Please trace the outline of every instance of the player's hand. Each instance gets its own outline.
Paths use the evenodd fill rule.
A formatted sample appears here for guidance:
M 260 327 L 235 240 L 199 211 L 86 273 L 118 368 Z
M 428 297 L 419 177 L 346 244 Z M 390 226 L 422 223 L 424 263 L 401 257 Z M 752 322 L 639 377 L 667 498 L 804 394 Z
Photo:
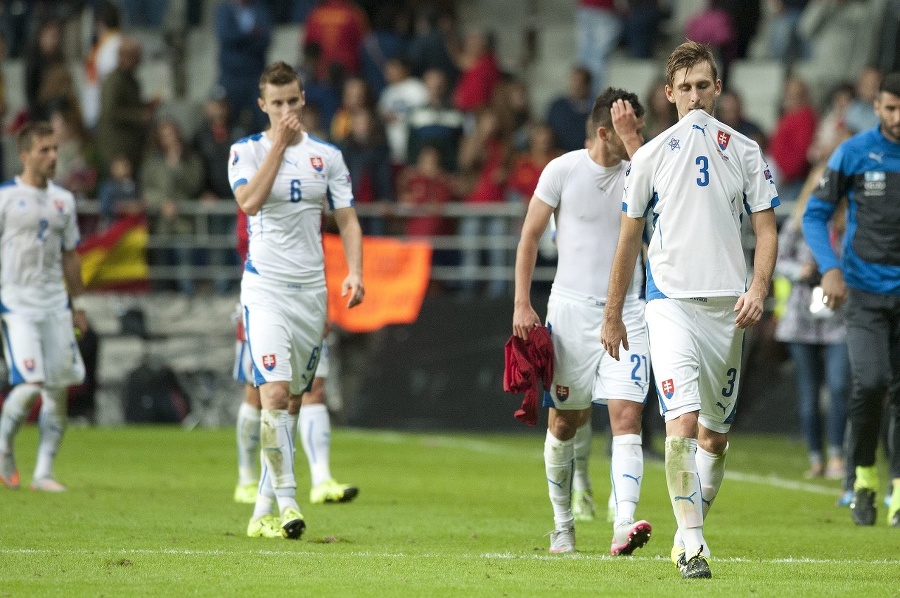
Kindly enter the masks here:
M 343 282 L 341 296 L 344 297 L 350 296 L 346 307 L 352 308 L 359 304 L 363 301 L 365 292 L 362 281 L 360 276 L 353 274 L 349 274 Z
M 639 135 L 638 130 L 638 119 L 630 102 L 621 99 L 617 99 L 611 106 L 610 110 L 614 131 L 623 139 Z
M 541 321 L 537 314 L 531 306 L 518 306 L 514 308 L 513 323 L 513 332 L 515 336 L 527 342 L 530 331 L 535 328 L 541 326 Z
M 763 314 L 765 297 L 758 291 L 752 288 L 739 297 L 733 311 L 737 312 L 735 323 L 736 327 L 740 329 L 745 329 L 754 325 L 759 322 Z
M 89 325 L 85 310 L 75 310 L 72 312 L 73 328 L 76 332 L 76 337 L 88 330 Z
M 280 144 L 286 147 L 294 141 L 302 130 L 302 125 L 298 116 L 296 113 L 291 112 L 283 117 L 279 123 L 275 133 L 275 142 Z
M 823 303 L 830 309 L 835 310 L 842 306 L 847 300 L 848 296 L 846 284 L 843 276 L 841 270 L 836 267 L 827 271 L 822 277 L 821 284 L 823 291 Z
M 601 327 L 601 341 L 608 354 L 618 361 L 620 359 L 619 354 L 620 346 L 627 351 L 629 347 L 626 328 L 621 318 L 614 318 L 606 317 Z

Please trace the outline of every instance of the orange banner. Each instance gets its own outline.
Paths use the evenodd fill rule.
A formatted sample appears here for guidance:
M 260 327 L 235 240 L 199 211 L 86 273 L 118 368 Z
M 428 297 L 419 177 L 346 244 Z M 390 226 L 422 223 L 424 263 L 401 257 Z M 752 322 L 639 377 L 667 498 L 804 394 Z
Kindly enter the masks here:
M 325 267 L 328 290 L 328 315 L 330 321 L 351 332 L 368 332 L 377 330 L 388 324 L 411 323 L 417 319 L 429 282 L 432 250 L 429 244 L 422 242 L 407 242 L 383 237 L 363 237 L 363 281 L 365 289 L 365 297 L 363 303 L 351 309 L 347 309 L 347 298 L 340 295 L 342 284 L 348 272 L 341 239 L 336 234 L 324 234 Z

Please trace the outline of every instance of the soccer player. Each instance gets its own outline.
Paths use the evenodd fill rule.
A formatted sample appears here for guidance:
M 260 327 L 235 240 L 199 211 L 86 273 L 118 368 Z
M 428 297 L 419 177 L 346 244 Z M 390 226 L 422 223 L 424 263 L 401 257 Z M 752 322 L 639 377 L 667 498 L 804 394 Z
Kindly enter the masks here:
M 887 514 L 888 525 L 900 528 L 900 394 L 891 390 L 892 382 L 900 378 L 900 213 L 897 203 L 900 199 L 900 73 L 890 73 L 882 81 L 873 106 L 881 124 L 844 141 L 832 154 L 818 186 L 809 200 L 803 221 L 803 230 L 822 276 L 823 301 L 828 308 L 837 309 L 846 302 L 845 315 L 852 376 L 852 388 L 849 409 L 849 460 L 856 465 L 854 496 L 850 506 L 853 520 L 857 525 L 873 525 L 876 518 L 875 500 L 878 483 L 876 456 L 884 396 L 889 394 L 893 431 L 890 472 L 893 488 Z M 843 196 L 848 197 L 847 226 L 841 261 L 837 258 L 829 238 L 828 223 Z
M 322 341 L 326 315 L 326 295 L 323 252 L 320 228 L 323 203 L 328 200 L 341 234 L 349 272 L 342 285 L 342 295 L 347 297 L 351 308 L 363 301 L 361 229 L 355 212 L 347 167 L 338 149 L 308 135 L 300 125 L 304 98 L 301 79 L 291 66 L 279 61 L 267 67 L 261 76 L 259 105 L 270 121 L 269 129 L 234 143 L 229 162 L 229 178 L 239 206 L 249 217 L 249 252 L 242 279 L 241 301 L 255 384 L 260 387 L 261 413 L 260 443 L 264 459 L 260 489 L 269 476 L 275 498 L 260 492 L 248 528 L 249 536 L 299 538 L 306 526 L 296 501 L 296 482 L 293 470 L 296 419 L 289 411 L 290 402 L 300 402 L 302 393 L 311 388 Z M 271 513 L 276 501 L 280 517 Z
M 628 555 L 648 542 L 652 528 L 648 522 L 634 520 L 643 474 L 641 439 L 641 416 L 649 375 L 648 353 L 644 331 L 644 310 L 640 292 L 640 256 L 633 257 L 630 270 L 637 275 L 626 300 L 626 320 L 635 341 L 626 361 L 612 360 L 603 349 L 599 336 L 607 293 L 607 284 L 619 230 L 623 186 L 628 158 L 643 142 L 639 132 L 643 108 L 634 94 L 610 87 L 597 97 L 589 117 L 589 147 L 567 153 L 551 162 L 544 168 L 526 214 L 516 259 L 513 333 L 524 340 L 541 322 L 529 300 L 539 241 L 552 216 L 556 219 L 558 265 L 548 304 L 547 323 L 554 346 L 554 374 L 550 392 L 545 395 L 544 404 L 550 408 L 544 451 L 545 467 L 555 524 L 550 543 L 550 553 L 575 552 L 575 537 L 571 489 L 575 457 L 576 431 L 590 419 L 592 401 L 608 405 L 613 437 L 611 472 L 616 501 L 611 555 Z
M 74 329 L 87 330 L 87 322 L 84 310 L 80 259 L 75 249 L 79 241 L 74 196 L 51 181 L 57 162 L 57 144 L 52 127 L 43 121 L 24 125 L 17 136 L 19 156 L 24 168 L 21 175 L 0 186 L 0 297 L 5 354 L 12 388 L 3 405 L 0 427 L 0 481 L 8 488 L 19 488 L 20 482 L 14 455 L 14 439 L 33 402 L 40 396 L 41 404 L 39 421 L 40 435 L 37 460 L 31 490 L 61 492 L 67 489 L 54 478 L 52 467 L 62 439 L 67 419 L 66 387 L 84 381 L 85 368 L 77 346 Z
M 712 117 L 721 86 L 714 58 L 706 46 L 689 40 L 676 48 L 666 61 L 666 96 L 677 108 L 679 122 L 640 148 L 633 157 L 626 183 L 621 230 L 610 281 L 602 338 L 607 351 L 617 359 L 630 348 L 632 336 L 623 319 L 623 309 L 647 216 L 655 222 L 648 248 L 646 321 L 661 410 L 666 422 L 665 466 L 667 486 L 678 527 L 671 556 L 685 578 L 710 578 L 708 545 L 703 534 L 703 520 L 719 489 L 724 475 L 729 430 L 735 417 L 744 330 L 761 319 L 777 254 L 777 231 L 773 208 L 779 204 L 776 190 L 758 144 Z M 741 239 L 743 212 L 748 212 L 756 237 L 753 277 L 749 287 Z

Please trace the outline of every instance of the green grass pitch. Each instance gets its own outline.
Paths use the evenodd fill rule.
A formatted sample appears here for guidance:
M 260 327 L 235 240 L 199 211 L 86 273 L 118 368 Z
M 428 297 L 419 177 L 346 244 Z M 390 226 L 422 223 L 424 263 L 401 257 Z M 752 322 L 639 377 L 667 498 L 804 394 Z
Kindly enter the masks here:
M 647 462 L 639 514 L 654 525 L 651 542 L 632 557 L 613 559 L 608 556 L 611 531 L 604 519 L 577 525 L 578 555 L 547 554 L 552 519 L 542 461 L 543 432 L 516 435 L 420 434 L 337 429 L 333 433 L 332 469 L 338 479 L 360 485 L 360 496 L 351 504 L 312 506 L 300 501 L 309 527 L 300 541 L 249 539 L 244 534 L 251 507 L 231 502 L 236 473 L 233 431 L 169 428 L 69 429 L 56 466 L 57 476 L 71 490 L 55 495 L 28 491 L 38 433 L 30 426 L 21 432 L 17 445 L 23 490 L 0 489 L 0 596 L 705 596 L 900 596 L 900 529 L 888 528 L 881 503 L 876 527 L 854 527 L 846 509 L 836 508 L 837 482 L 799 482 L 806 463 L 803 445 L 780 438 L 733 435 L 726 479 L 707 522 L 706 535 L 712 549 L 713 580 L 683 580 L 668 559 L 674 525 L 661 463 Z M 591 469 L 598 501 L 604 504 L 609 487 L 604 437 L 596 435 Z M 298 496 L 306 498 L 310 486 L 303 453 L 297 460 Z

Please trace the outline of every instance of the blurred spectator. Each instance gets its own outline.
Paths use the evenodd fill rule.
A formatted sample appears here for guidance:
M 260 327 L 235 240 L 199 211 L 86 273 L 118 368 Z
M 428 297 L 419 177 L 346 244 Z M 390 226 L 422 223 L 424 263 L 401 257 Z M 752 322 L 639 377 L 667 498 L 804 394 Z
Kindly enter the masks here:
M 816 113 L 812 106 L 807 85 L 803 80 L 796 77 L 789 77 L 785 84 L 785 90 L 782 102 L 782 114 L 775 126 L 770 138 L 769 150 L 781 177 L 778 183 L 779 196 L 783 204 L 795 200 L 809 170 L 808 151 L 813 142 L 817 121 Z
M 638 59 L 653 59 L 656 42 L 659 36 L 659 24 L 669 16 L 668 0 L 627 0 L 627 10 L 623 21 L 624 39 L 631 57 Z
M 63 68 L 68 72 L 63 53 L 62 40 L 63 31 L 61 22 L 52 19 L 40 25 L 25 51 L 25 71 L 24 82 L 28 113 L 31 120 L 47 120 L 49 113 L 45 104 L 39 101 L 39 96 L 42 88 L 54 69 Z
M 363 41 L 361 57 L 362 63 L 362 74 L 376 97 L 380 97 L 387 83 L 386 74 L 389 59 L 405 59 L 407 52 L 407 42 L 404 35 L 404 30 L 408 25 L 406 13 L 398 4 L 380 4 L 376 11 L 372 29 L 366 35 Z
M 126 155 L 119 155 L 113 157 L 109 167 L 109 174 L 101 184 L 98 192 L 101 220 L 101 228 L 106 228 L 120 216 L 137 215 L 143 212 L 144 208 L 137 189 L 132 165 Z
M 271 40 L 272 22 L 267 6 L 260 0 L 224 0 L 215 11 L 215 30 L 219 45 L 219 84 L 225 89 L 235 120 L 245 128 L 260 131 L 266 126 L 267 119 L 257 105 L 259 76 L 266 66 L 267 54 Z
M 98 181 L 98 165 L 99 157 L 95 155 L 95 149 L 84 126 L 78 107 L 67 102 L 59 102 L 50 105 L 49 121 L 53 128 L 57 141 L 57 162 L 53 180 L 70 191 L 79 199 L 93 197 Z
M 751 42 L 756 35 L 762 15 L 761 0 L 724 0 L 722 6 L 730 15 L 735 32 L 736 58 L 745 58 Z
M 521 152 L 513 158 L 508 183 L 507 196 L 508 200 L 520 202 L 527 205 L 533 194 L 541 173 L 548 163 L 563 153 L 556 147 L 553 131 L 549 126 L 543 123 L 536 123 L 529 126 L 528 147 L 526 152 Z
M 339 144 L 350 174 L 354 199 L 358 203 L 393 202 L 395 198 L 391 177 L 389 151 L 381 125 L 377 120 L 375 115 L 368 107 L 352 112 L 349 136 Z M 365 235 L 383 235 L 387 233 L 385 219 L 380 217 L 360 217 L 360 223 Z
M 101 98 L 101 106 L 96 136 L 97 147 L 104 162 L 108 164 L 115 155 L 123 154 L 127 157 L 136 170 L 140 170 L 141 159 L 143 154 L 146 126 L 152 119 L 153 107 L 145 104 L 141 99 L 142 95 L 141 85 L 136 76 L 136 71 L 141 59 L 141 48 L 137 41 L 130 38 L 120 40 L 119 46 L 118 67 L 104 80 Z
M 500 70 L 495 52 L 493 35 L 477 29 L 473 29 L 466 35 L 462 50 L 457 60 L 457 65 L 461 73 L 453 93 L 454 105 L 459 109 L 465 112 L 471 112 L 487 106 L 500 79 Z
M 424 84 L 421 80 L 410 75 L 409 68 L 404 58 L 392 58 L 386 61 L 385 72 L 388 83 L 380 97 L 378 105 L 380 114 L 385 123 L 387 138 L 391 153 L 391 158 L 394 164 L 406 164 L 407 155 L 409 130 L 408 118 L 413 109 L 425 105 L 428 100 L 428 94 Z
M 855 90 L 856 94 L 847 109 L 846 116 L 846 124 L 851 133 L 854 134 L 871 129 L 879 125 L 879 119 L 874 109 L 874 102 L 878 95 L 883 75 L 879 69 L 872 67 L 866 67 L 858 77 Z
M 25 49 L 31 29 L 32 17 L 32 2 L 28 0 L 8 0 L 0 3 L 0 36 L 5 41 L 8 58 L 19 58 Z
M 196 202 L 203 188 L 203 166 L 201 160 L 186 144 L 180 129 L 174 120 L 164 119 L 157 124 L 151 137 L 149 151 L 140 172 L 141 189 L 150 215 L 150 235 L 190 235 L 195 232 L 194 219 L 182 213 L 185 202 Z M 176 247 L 155 256 L 153 261 L 158 265 L 179 266 L 178 290 L 190 296 L 194 295 L 195 281 L 190 277 L 189 268 L 194 262 L 194 251 L 188 247 Z
M 883 25 L 878 55 L 877 64 L 882 72 L 892 72 L 900 70 L 900 35 L 900 0 L 887 0 L 884 5 L 880 21 Z
M 654 84 L 647 93 L 647 108 L 644 119 L 645 123 L 643 134 L 645 140 L 649 141 L 678 122 L 677 110 L 674 103 L 669 101 L 666 91 L 666 81 L 661 81 Z
M 605 85 L 607 60 L 618 44 L 623 25 L 622 20 L 615 7 L 615 0 L 579 0 L 576 15 L 577 39 L 578 62 L 592 73 L 593 92 L 595 96 Z M 586 128 L 582 124 L 581 129 Z
M 124 21 L 127 28 L 147 28 L 156 29 L 160 28 L 163 22 L 163 18 L 166 13 L 169 0 L 119 0 L 121 5 Z
M 498 114 L 505 137 L 510 140 L 511 150 L 516 151 L 527 151 L 529 142 L 529 128 L 532 122 L 531 108 L 528 88 L 522 80 L 508 76 L 502 78 L 495 90 L 490 104 Z
M 5 76 L 2 69 L 0 69 L 0 123 L 4 122 L 7 110 L 6 93 L 6 85 Z M 2 140 L 0 140 L 0 181 L 5 180 L 4 174 L 5 166 L 5 159 Z
M 798 32 L 798 27 L 802 13 L 810 0 L 769 0 L 770 9 L 773 15 L 770 25 L 770 32 L 769 45 L 771 57 L 788 65 L 792 64 L 797 59 L 807 59 L 810 53 L 808 41 L 801 38 Z
M 421 77 L 429 70 L 436 69 L 443 72 L 451 89 L 455 87 L 459 72 L 452 57 L 458 51 L 455 33 L 455 22 L 451 14 L 440 14 L 434 6 L 427 4 L 418 9 L 415 19 L 413 37 L 409 43 L 408 54 L 414 74 Z
M 439 69 L 431 69 L 425 72 L 423 79 L 427 95 L 426 104 L 412 110 L 409 116 L 409 133 L 407 163 L 417 162 L 419 150 L 427 145 L 436 148 L 440 155 L 441 168 L 452 173 L 457 172 L 457 162 L 463 130 L 464 115 L 450 104 L 447 75 Z
M 830 479 L 841 479 L 845 477 L 843 449 L 847 418 L 847 403 L 850 381 L 850 365 L 844 320 L 841 311 L 834 312 L 817 303 L 813 297 L 813 289 L 819 285 L 820 279 L 816 263 L 802 233 L 802 218 L 810 194 L 815 188 L 824 170 L 824 164 L 811 173 L 790 218 L 784 224 L 779 237 L 776 273 L 791 281 L 791 290 L 784 313 L 776 327 L 776 339 L 787 343 L 796 368 L 797 396 L 801 427 L 807 444 L 810 467 L 805 477 L 826 477 Z M 827 385 L 829 397 L 826 432 L 827 467 L 824 460 L 821 418 L 819 406 L 820 392 L 823 383 Z M 831 232 L 832 245 L 838 250 L 843 232 L 843 216 L 835 216 Z M 844 209 L 836 213 L 843 215 Z
M 325 79 L 328 75 L 328 69 L 332 61 L 340 64 L 347 75 L 359 75 L 361 70 L 361 51 L 363 40 L 369 29 L 368 20 L 364 12 L 355 4 L 348 0 L 320 0 L 317 6 L 309 13 L 305 25 L 305 44 L 316 43 L 322 48 L 322 61 L 319 67 L 318 77 Z
M 356 77 L 350 77 L 344 83 L 341 105 L 336 112 L 331 122 L 331 141 L 338 144 L 351 134 L 351 123 L 353 116 L 356 112 L 364 109 L 368 110 L 374 108 L 374 103 L 368 86 L 362 78 Z
M 737 57 L 737 35 L 732 16 L 725 8 L 727 0 L 707 0 L 705 9 L 693 16 L 686 24 L 685 36 L 689 39 L 707 45 L 712 50 L 721 69 L 721 79 L 727 80 L 726 74 L 730 63 Z
M 416 236 L 433 236 L 453 234 L 453 221 L 441 215 L 442 207 L 455 200 L 454 182 L 449 174 L 441 168 L 439 151 L 435 146 L 425 145 L 421 149 L 415 164 L 405 168 L 399 179 L 398 194 L 400 200 L 403 204 L 427 207 L 433 215 L 411 217 L 406 220 L 405 235 L 409 237 Z
M 818 122 L 813 143 L 810 148 L 808 157 L 809 163 L 815 165 L 826 161 L 839 144 L 852 135 L 846 121 L 847 111 L 855 95 L 855 90 L 853 85 L 849 83 L 842 83 L 832 92 L 829 108 Z
M 329 139 L 329 135 L 322 117 L 321 112 L 317 106 L 313 104 L 306 104 L 303 109 L 301 120 L 304 130 L 311 136 L 321 140 L 325 140 Z
M 569 77 L 568 94 L 554 99 L 549 107 L 546 120 L 553 131 L 559 147 L 565 152 L 583 149 L 585 145 L 585 130 L 588 117 L 593 104 L 591 80 L 591 73 L 584 67 L 577 66 L 572 69 Z
M 322 120 L 321 126 L 327 131 L 330 127 L 332 120 L 341 103 L 341 97 L 338 89 L 334 85 L 330 78 L 322 79 L 318 77 L 319 65 L 322 60 L 322 54 L 321 47 L 314 43 L 308 43 L 303 46 L 303 63 L 299 71 L 303 84 L 305 103 L 304 114 L 310 107 L 314 107 L 318 110 Z
M 115 71 L 119 58 L 119 49 L 122 39 L 120 28 L 120 15 L 117 7 L 111 1 L 103 0 L 94 8 L 94 15 L 95 41 L 85 64 L 85 80 L 82 89 L 82 106 L 84 121 L 88 129 L 92 129 L 99 124 L 101 108 L 101 90 L 104 82 L 108 75 Z
M 487 108 L 478 112 L 474 132 L 464 137 L 460 149 L 459 167 L 468 180 L 474 180 L 470 191 L 463 197 L 466 204 L 504 203 L 509 165 L 509 144 L 503 133 L 499 117 L 493 109 Z M 461 219 L 459 231 L 464 247 L 467 240 L 482 236 L 498 240 L 507 234 L 508 219 L 502 216 L 482 216 L 472 215 Z M 491 268 L 488 296 L 497 297 L 504 295 L 508 284 L 502 271 L 506 264 L 506 250 L 502 247 L 488 249 L 488 264 Z M 481 249 L 474 246 L 462 250 L 463 286 L 465 295 L 469 298 L 474 297 L 477 287 L 477 269 L 481 263 Z
M 231 201 L 233 196 L 228 177 L 228 163 L 231 144 L 246 135 L 246 131 L 231 125 L 227 100 L 221 93 L 207 99 L 204 109 L 205 117 L 200 129 L 195 133 L 192 145 L 203 166 L 204 179 L 199 198 L 207 205 Z M 205 264 L 216 267 L 222 273 L 213 280 L 214 289 L 218 293 L 222 294 L 228 291 L 229 283 L 226 266 L 237 264 L 234 250 L 230 248 L 215 248 L 207 250 Z M 212 235 L 233 237 L 233 217 L 228 214 L 211 213 L 208 217 L 208 232 Z
M 767 139 L 760 126 L 746 118 L 743 111 L 743 103 L 741 98 L 736 92 L 729 90 L 724 90 L 720 95 L 716 103 L 717 118 L 740 133 L 750 138 L 758 144 L 763 152 L 767 152 Z

